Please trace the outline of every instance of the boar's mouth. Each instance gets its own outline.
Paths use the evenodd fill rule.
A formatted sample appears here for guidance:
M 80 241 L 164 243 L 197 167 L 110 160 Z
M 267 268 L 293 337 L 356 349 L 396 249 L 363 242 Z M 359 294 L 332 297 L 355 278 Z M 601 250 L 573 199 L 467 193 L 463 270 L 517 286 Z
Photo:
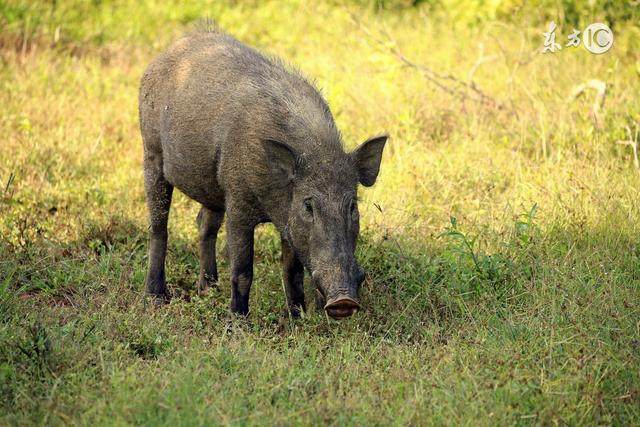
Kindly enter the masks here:
M 350 316 L 357 312 L 360 308 L 360 304 L 351 297 L 344 295 L 335 298 L 327 302 L 324 308 L 328 315 L 334 319 L 339 320 Z

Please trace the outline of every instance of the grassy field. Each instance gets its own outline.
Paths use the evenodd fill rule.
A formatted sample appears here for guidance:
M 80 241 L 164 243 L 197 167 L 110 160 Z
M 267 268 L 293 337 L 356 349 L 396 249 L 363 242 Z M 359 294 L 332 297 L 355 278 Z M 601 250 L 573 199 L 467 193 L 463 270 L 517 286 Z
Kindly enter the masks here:
M 492 8 L 453 0 L 422 4 L 287 2 L 32 2 L 0 0 L 0 425 L 27 424 L 269 425 L 302 424 L 638 424 L 640 417 L 640 178 L 630 146 L 616 143 L 631 138 L 640 120 L 640 30 L 635 16 L 614 22 L 615 47 L 601 56 L 579 47 L 541 55 L 548 20 L 555 19 L 560 44 L 574 27 L 607 18 L 595 10 L 578 16 L 561 7 L 528 10 L 506 5 Z M 357 255 L 368 272 L 362 294 L 364 312 L 338 323 L 313 310 L 295 322 L 287 318 L 279 264 L 279 238 L 271 225 L 261 226 L 256 233 L 256 264 L 250 318 L 240 320 L 229 314 L 228 264 L 222 258 L 220 291 L 201 297 L 195 291 L 198 269 L 195 219 L 199 206 L 176 193 L 171 216 L 167 278 L 174 298 L 169 306 L 158 308 L 143 299 L 147 230 L 137 112 L 138 81 L 149 60 L 203 17 L 211 17 L 240 40 L 281 57 L 314 80 L 328 100 L 348 147 L 385 130 L 391 137 L 376 187 L 361 191 L 362 234 Z M 577 86 L 595 78 L 606 83 L 605 102 L 596 115 L 591 112 L 596 94 L 591 88 L 572 98 Z

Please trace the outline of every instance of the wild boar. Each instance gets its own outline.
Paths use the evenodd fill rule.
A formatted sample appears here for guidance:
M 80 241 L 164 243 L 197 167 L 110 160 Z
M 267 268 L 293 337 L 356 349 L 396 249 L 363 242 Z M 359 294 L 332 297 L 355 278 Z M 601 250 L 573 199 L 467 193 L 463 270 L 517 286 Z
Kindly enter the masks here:
M 303 285 L 304 269 L 308 269 L 327 314 L 336 319 L 350 316 L 359 309 L 358 288 L 365 276 L 354 255 L 359 229 L 357 185 L 372 186 L 378 176 L 386 135 L 370 138 L 351 153 L 345 153 L 340 134 L 327 104 L 316 88 L 296 72 L 291 71 L 276 59 L 270 59 L 220 31 L 198 31 L 179 40 L 151 63 L 142 77 L 139 95 L 139 116 L 144 148 L 144 182 L 150 220 L 149 261 L 146 283 L 147 293 L 162 301 L 170 299 L 165 280 L 165 257 L 167 249 L 167 225 L 174 186 L 202 206 L 198 216 L 200 260 L 199 288 L 203 289 L 216 283 L 218 278 L 215 247 L 217 234 L 225 216 L 232 292 L 231 311 L 245 316 L 249 311 L 249 296 L 253 275 L 254 228 L 260 223 L 272 222 L 280 233 L 282 246 L 282 263 L 288 306 L 294 316 L 306 308 Z

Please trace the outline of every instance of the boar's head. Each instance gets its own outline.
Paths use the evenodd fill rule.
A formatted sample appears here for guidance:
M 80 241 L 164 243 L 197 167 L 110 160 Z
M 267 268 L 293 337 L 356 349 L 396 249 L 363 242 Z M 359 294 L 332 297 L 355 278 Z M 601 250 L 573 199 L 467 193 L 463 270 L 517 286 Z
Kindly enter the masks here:
M 287 211 L 284 215 L 286 224 L 282 233 L 304 265 L 310 271 L 313 283 L 326 301 L 324 308 L 331 317 L 338 319 L 350 316 L 361 308 L 358 299 L 358 288 L 364 278 L 364 272 L 355 259 L 356 242 L 359 232 L 359 216 L 357 198 L 357 183 L 368 187 L 374 184 L 378 175 L 383 150 L 388 136 L 377 136 L 366 141 L 351 153 L 346 153 L 338 146 L 312 154 L 299 153 L 287 144 L 271 140 L 265 141 L 265 150 L 273 179 L 281 180 L 287 192 L 289 204 L 281 207 Z

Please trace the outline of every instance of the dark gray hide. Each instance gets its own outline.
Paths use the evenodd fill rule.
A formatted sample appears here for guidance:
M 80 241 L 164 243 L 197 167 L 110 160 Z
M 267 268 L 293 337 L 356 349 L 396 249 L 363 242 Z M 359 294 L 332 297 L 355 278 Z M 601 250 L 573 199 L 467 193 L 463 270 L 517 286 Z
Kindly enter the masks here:
M 283 270 L 289 307 L 294 315 L 305 309 L 303 285 L 304 266 L 309 270 L 328 314 L 335 318 L 350 316 L 359 308 L 357 290 L 364 274 L 353 256 L 359 229 L 356 193 L 358 181 L 366 186 L 374 185 L 387 136 L 371 138 L 349 155 L 343 150 L 340 136 L 328 106 L 316 89 L 300 76 L 287 70 L 278 61 L 268 59 L 229 36 L 218 32 L 198 32 L 181 39 L 153 61 L 142 77 L 139 100 L 140 125 L 144 144 L 144 165 L 145 187 L 150 216 L 149 267 L 146 282 L 147 292 L 161 300 L 169 300 L 164 268 L 167 245 L 167 224 L 173 188 L 177 188 L 202 205 L 198 218 L 201 264 L 199 286 L 202 290 L 217 281 L 215 241 L 225 213 L 232 286 L 231 310 L 247 315 L 253 268 L 254 227 L 259 223 L 272 222 L 281 234 Z

